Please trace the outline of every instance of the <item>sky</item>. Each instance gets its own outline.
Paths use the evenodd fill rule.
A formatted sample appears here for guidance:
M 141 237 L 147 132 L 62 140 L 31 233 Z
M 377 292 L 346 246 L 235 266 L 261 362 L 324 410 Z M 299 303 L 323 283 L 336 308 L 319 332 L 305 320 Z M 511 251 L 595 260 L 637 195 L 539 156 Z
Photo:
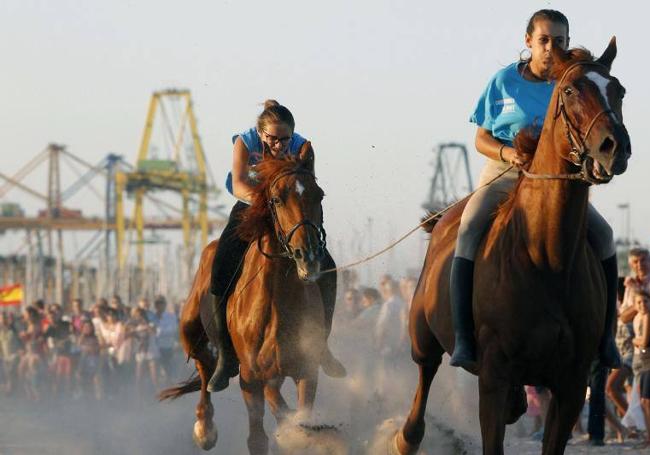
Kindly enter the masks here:
M 135 161 L 151 92 L 170 87 L 190 88 L 202 142 L 213 174 L 220 183 L 231 165 L 231 136 L 252 126 L 264 100 L 273 97 L 290 108 L 296 119 L 296 131 L 311 140 L 316 151 L 319 182 L 327 194 L 324 205 L 328 239 L 339 264 L 380 248 L 418 223 L 432 176 L 432 150 L 438 143 L 451 141 L 467 143 L 474 182 L 485 160 L 472 147 L 476 127 L 467 120 L 489 78 L 498 70 L 517 59 L 524 46 L 526 19 L 538 8 L 559 8 L 571 21 L 571 45 L 583 46 L 600 55 L 612 35 L 617 35 L 619 52 L 612 71 L 627 89 L 623 112 L 634 150 L 626 173 L 592 192 L 592 200 L 620 237 L 624 235 L 622 203 L 630 203 L 632 236 L 647 244 L 650 239 L 650 207 L 646 198 L 650 191 L 647 122 L 650 118 L 650 89 L 646 72 L 647 45 L 642 37 L 650 8 L 646 2 L 548 1 L 443 2 L 370 0 L 313 2 L 309 1 L 115 1 L 111 2 L 7 0 L 0 3 L 0 86 L 4 95 L 0 117 L 0 170 L 11 175 L 50 142 L 58 142 L 91 163 L 97 163 L 110 151 Z M 416 268 L 424 245 L 424 235 L 420 234 L 370 265 L 365 272 L 386 270 L 389 264 Z M 78 203 L 85 213 L 101 215 L 96 199 L 85 193 Z M 4 199 L 22 203 L 33 213 L 36 204 L 19 192 Z M 229 208 L 235 200 L 226 195 L 219 201 Z M 44 189 L 44 177 L 32 183 Z M 0 237 L 0 251 L 10 247 Z

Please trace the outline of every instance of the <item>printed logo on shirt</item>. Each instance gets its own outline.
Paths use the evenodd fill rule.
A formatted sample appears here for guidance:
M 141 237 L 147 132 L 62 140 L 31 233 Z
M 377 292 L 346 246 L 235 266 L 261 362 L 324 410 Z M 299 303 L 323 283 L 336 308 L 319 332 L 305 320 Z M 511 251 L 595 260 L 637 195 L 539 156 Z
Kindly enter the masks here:
M 501 113 L 510 113 L 515 112 L 516 104 L 515 105 L 515 100 L 512 98 L 503 98 L 495 101 L 496 106 L 502 106 Z

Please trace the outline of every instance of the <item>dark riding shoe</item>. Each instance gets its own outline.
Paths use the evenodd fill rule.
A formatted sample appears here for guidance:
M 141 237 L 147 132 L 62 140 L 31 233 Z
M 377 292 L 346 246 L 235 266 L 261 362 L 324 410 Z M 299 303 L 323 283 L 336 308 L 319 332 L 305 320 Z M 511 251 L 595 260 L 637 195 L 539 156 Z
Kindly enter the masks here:
M 476 342 L 474 336 L 474 324 L 472 310 L 472 298 L 473 282 L 474 262 L 460 257 L 454 257 L 453 259 L 450 277 L 450 287 L 451 307 L 455 338 L 454 349 L 450 361 L 450 366 L 461 367 L 469 371 L 475 369 L 477 360 L 476 353 Z
M 601 339 L 599 350 L 600 364 L 606 368 L 618 369 L 622 367 L 622 360 L 615 342 L 614 334 L 617 312 L 617 284 L 618 278 L 617 259 L 615 254 L 601 262 L 604 271 L 607 289 L 607 304 L 605 318 L 605 330 Z
M 221 302 L 221 297 L 210 294 L 211 302 L 211 307 L 213 310 L 213 322 L 216 335 L 216 340 L 210 340 L 215 346 L 217 353 L 217 361 L 214 373 L 208 383 L 207 388 L 208 392 L 217 392 L 226 389 L 229 384 L 229 378 L 239 375 L 239 364 L 226 323 L 226 302 Z

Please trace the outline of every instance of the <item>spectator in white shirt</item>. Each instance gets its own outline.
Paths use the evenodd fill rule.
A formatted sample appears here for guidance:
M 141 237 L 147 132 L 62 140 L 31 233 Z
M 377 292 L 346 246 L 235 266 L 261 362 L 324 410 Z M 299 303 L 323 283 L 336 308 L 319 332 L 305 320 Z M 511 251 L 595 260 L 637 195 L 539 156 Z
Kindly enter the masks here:
M 167 306 L 167 302 L 164 296 L 160 295 L 154 301 L 154 312 L 152 321 L 156 326 L 156 339 L 160 355 L 160 363 L 168 380 L 173 378 L 174 369 L 173 366 L 173 356 L 178 337 L 178 321 L 174 313 L 166 311 Z

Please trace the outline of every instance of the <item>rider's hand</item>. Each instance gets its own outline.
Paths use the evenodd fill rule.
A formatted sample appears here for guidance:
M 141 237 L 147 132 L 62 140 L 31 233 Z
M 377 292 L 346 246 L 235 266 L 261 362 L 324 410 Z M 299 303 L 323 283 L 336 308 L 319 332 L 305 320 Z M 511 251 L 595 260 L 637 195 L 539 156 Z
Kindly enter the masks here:
M 518 152 L 514 147 L 505 146 L 502 153 L 504 160 L 510 164 L 518 167 L 522 167 L 530 161 L 530 155 L 526 155 Z

